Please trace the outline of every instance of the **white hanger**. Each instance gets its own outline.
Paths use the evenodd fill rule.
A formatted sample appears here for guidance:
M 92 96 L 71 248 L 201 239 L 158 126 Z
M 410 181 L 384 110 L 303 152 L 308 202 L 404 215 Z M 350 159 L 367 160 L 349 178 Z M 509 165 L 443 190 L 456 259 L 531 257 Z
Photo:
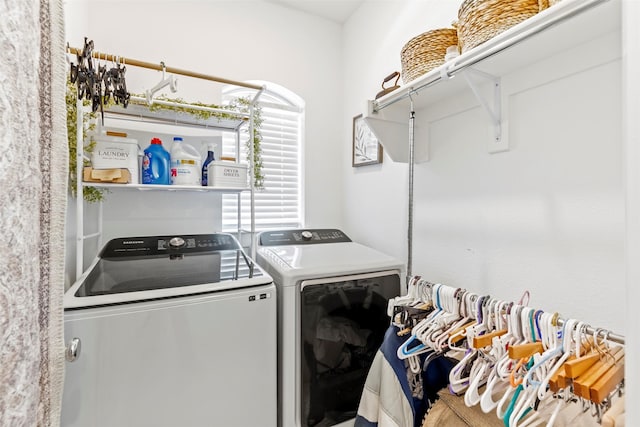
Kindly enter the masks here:
M 516 387 L 516 393 L 511 400 L 510 406 L 512 407 L 509 418 L 505 424 L 511 427 L 517 427 L 519 421 L 524 419 L 524 418 L 534 406 L 536 398 L 536 390 L 532 388 L 525 388 L 526 381 L 523 379 L 521 384 L 518 384 L 520 391 Z M 536 342 L 535 326 L 532 321 L 535 310 L 529 307 L 524 307 L 520 314 L 520 324 L 522 334 L 526 342 Z M 534 355 L 534 361 L 540 356 Z M 531 374 L 532 370 L 528 370 L 527 375 Z M 528 417 L 535 417 L 534 413 Z
M 498 400 L 494 400 L 494 395 L 499 396 L 503 396 L 511 385 L 501 377 L 498 372 L 498 365 L 501 360 L 508 360 L 507 346 L 513 339 L 513 335 L 508 328 L 508 318 L 502 315 L 508 305 L 506 301 L 497 301 L 494 307 L 494 311 L 492 317 L 495 324 L 495 329 L 502 330 L 507 328 L 507 333 L 493 338 L 490 353 L 495 357 L 496 361 L 489 374 L 486 387 L 481 397 L 480 405 L 483 412 L 488 413 L 496 408 L 498 404 Z
M 420 337 L 422 331 L 431 327 L 435 319 L 443 313 L 442 307 L 440 304 L 440 299 L 436 298 L 436 307 L 434 311 L 413 327 L 410 337 L 397 348 L 397 357 L 403 360 L 415 355 L 431 351 L 432 349 L 424 343 Z M 438 295 L 443 285 L 437 284 L 434 287 L 434 292 Z M 415 344 L 416 339 L 421 342 L 414 347 L 409 348 L 410 344 Z
M 522 328 L 520 324 L 521 320 L 520 314 L 525 307 L 518 305 L 513 305 L 510 309 L 509 314 L 507 317 L 508 325 L 508 329 L 512 335 L 512 340 L 510 341 L 510 345 L 515 345 L 525 343 L 526 339 L 522 333 Z M 505 405 L 512 400 L 517 388 L 512 386 L 509 384 L 504 394 L 496 406 L 496 413 L 499 419 L 503 419 L 505 416 Z M 514 363 L 508 356 L 507 352 L 500 361 L 499 359 L 496 367 L 496 371 L 501 378 L 508 383 L 511 371 L 510 368 Z
M 575 353 L 579 354 L 580 350 L 581 340 L 580 336 L 584 323 L 573 319 L 568 319 L 564 321 L 563 330 L 563 342 L 561 350 L 560 348 L 561 355 L 553 365 L 549 369 L 546 375 L 541 382 L 538 388 L 538 399 L 543 400 L 549 395 L 547 389 L 549 381 L 553 375 L 568 358 L 571 354 Z M 575 343 L 575 347 L 571 346 Z M 574 333 L 576 334 L 574 338 Z
M 153 96 L 159 91 L 167 86 L 170 86 L 171 93 L 175 93 L 177 90 L 177 80 L 175 76 L 171 75 L 165 79 L 165 74 L 166 68 L 164 62 L 161 62 L 162 70 L 162 80 L 153 87 L 145 92 L 146 100 L 148 105 L 153 105 Z
M 480 386 L 486 383 L 490 375 L 494 371 L 497 358 L 497 348 L 495 351 L 492 346 L 488 352 L 478 348 L 478 353 L 479 357 L 473 362 L 469 377 L 469 385 L 465 393 L 465 404 L 470 407 L 480 403 L 481 397 L 478 390 Z M 467 342 L 471 343 L 474 337 L 489 330 L 489 325 L 494 322 L 490 319 L 492 314 L 490 310 L 493 303 L 487 296 L 479 298 L 476 310 L 478 323 L 471 327 L 467 328 Z
M 563 329 L 562 346 L 558 347 L 552 347 L 536 358 L 537 362 L 528 372 L 523 385 L 533 385 L 525 390 L 525 395 L 524 400 L 520 400 L 513 412 L 509 421 L 509 427 L 518 427 L 519 421 L 525 416 L 527 409 L 532 407 L 538 398 L 538 409 L 537 413 L 530 415 L 533 420 L 544 420 L 544 409 L 550 401 L 549 397 L 553 394 L 547 391 L 548 383 L 550 379 L 553 375 L 571 354 L 575 353 L 575 349 L 571 343 L 575 343 L 578 348 L 581 340 L 579 334 L 582 329 L 583 323 L 570 319 L 564 323 Z M 552 426 L 562 405 L 558 404 L 553 409 L 547 425 Z M 543 377 L 541 381 L 533 381 L 532 377 Z

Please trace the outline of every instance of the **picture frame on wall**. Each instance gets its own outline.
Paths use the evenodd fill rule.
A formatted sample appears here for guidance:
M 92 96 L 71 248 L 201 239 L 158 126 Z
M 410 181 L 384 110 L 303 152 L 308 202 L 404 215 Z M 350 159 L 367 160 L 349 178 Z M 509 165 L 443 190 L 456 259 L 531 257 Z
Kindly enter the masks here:
M 352 153 L 352 166 L 355 167 L 382 163 L 383 155 L 383 148 L 371 130 L 365 122 L 361 113 L 353 118 Z

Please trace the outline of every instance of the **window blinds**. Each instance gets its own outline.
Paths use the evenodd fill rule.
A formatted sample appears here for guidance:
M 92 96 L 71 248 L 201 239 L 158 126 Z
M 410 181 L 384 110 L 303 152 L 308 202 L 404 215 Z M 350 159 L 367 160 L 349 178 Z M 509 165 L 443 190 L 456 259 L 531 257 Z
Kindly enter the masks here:
M 267 91 L 260 97 L 262 124 L 261 128 L 262 142 L 262 173 L 264 177 L 264 190 L 255 190 L 255 210 L 256 230 L 280 228 L 296 228 L 302 226 L 301 197 L 301 161 L 302 109 L 286 102 L 280 97 Z M 238 196 L 234 194 L 223 195 L 223 231 L 235 231 L 238 227 L 237 222 Z M 247 231 L 250 227 L 250 195 L 248 191 L 240 194 L 241 202 L 241 228 Z M 223 156 L 236 156 L 235 135 L 229 134 L 223 137 Z M 248 137 L 248 128 L 241 134 L 240 159 L 246 159 L 246 141 Z

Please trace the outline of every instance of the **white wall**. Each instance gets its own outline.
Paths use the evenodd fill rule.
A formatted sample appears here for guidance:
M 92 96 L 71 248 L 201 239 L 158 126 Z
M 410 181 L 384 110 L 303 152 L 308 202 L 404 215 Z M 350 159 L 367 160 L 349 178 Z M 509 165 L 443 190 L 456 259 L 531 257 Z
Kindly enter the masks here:
M 272 82 L 291 90 L 304 99 L 306 106 L 304 153 L 304 184 L 305 224 L 310 227 L 343 227 L 341 154 L 342 147 L 341 128 L 335 125 L 343 118 L 342 97 L 341 27 L 333 22 L 262 1 L 172 1 L 66 0 L 65 7 L 67 22 L 67 40 L 71 46 L 81 47 L 85 36 L 94 41 L 96 50 L 154 63 L 162 61 L 169 66 L 241 81 L 260 80 Z M 216 212 L 211 210 L 209 197 L 201 197 L 197 194 L 177 196 L 173 193 L 135 194 L 111 193 L 104 210 L 105 239 L 138 231 L 142 234 L 172 232 L 185 232 L 185 224 L 193 232 L 212 232 L 217 220 L 194 222 L 200 209 L 205 219 Z M 178 93 L 169 95 L 190 101 L 217 102 L 221 85 L 178 76 Z M 127 70 L 128 89 L 135 93 L 142 93 L 160 81 L 162 73 L 129 66 Z M 189 207 L 182 216 L 180 206 Z M 169 205 L 178 206 L 178 209 L 168 209 Z
M 637 166 L 640 162 L 640 123 L 638 119 L 640 112 L 640 99 L 637 95 L 640 91 L 640 37 L 640 30 L 637 23 L 640 18 L 640 3 L 633 0 L 624 0 L 623 5 L 623 46 L 624 52 L 623 63 L 624 77 L 623 84 L 629 96 L 626 97 L 624 107 L 625 138 L 626 142 L 624 155 L 626 160 L 627 194 L 627 285 L 626 301 L 628 333 L 626 339 L 627 349 L 637 349 L 640 335 L 640 312 L 636 307 L 636 303 L 640 297 L 640 289 L 637 285 L 640 280 L 640 265 L 637 261 L 640 257 L 640 170 Z M 640 382 L 627 380 L 625 387 L 626 398 L 628 402 L 636 402 L 640 393 Z M 626 405 L 626 425 L 636 425 L 640 423 L 640 408 L 634 405 Z M 638 378 L 639 367 L 634 363 L 625 364 L 625 378 Z
M 515 301 L 526 290 L 531 291 L 531 305 L 625 333 L 625 312 L 620 303 L 625 294 L 624 240 L 625 236 L 623 155 L 622 151 L 620 34 L 612 35 L 503 77 L 511 151 L 489 155 L 486 148 L 487 116 L 470 95 L 461 95 L 428 111 L 417 111 L 417 124 L 429 129 L 431 161 L 415 165 L 415 211 L 413 272 L 431 280 Z M 364 101 L 374 96 L 382 79 L 392 71 L 400 69 L 400 49 L 409 39 L 425 31 L 447 25 L 456 18 L 458 1 L 427 0 L 399 2 L 366 2 L 344 27 L 345 107 L 343 138 L 349 141 L 351 128 L 350 116 L 365 110 Z M 345 202 L 347 231 L 355 238 L 405 260 L 407 164 L 393 164 L 387 156 L 381 166 L 356 169 L 345 166 Z

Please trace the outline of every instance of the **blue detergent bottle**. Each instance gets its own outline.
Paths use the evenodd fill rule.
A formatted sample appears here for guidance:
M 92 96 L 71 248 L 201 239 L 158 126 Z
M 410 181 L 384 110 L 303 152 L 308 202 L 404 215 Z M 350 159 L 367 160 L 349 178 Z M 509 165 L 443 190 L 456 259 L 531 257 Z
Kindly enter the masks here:
M 216 144 L 214 143 L 209 143 L 207 150 L 207 156 L 203 164 L 202 171 L 202 176 L 201 180 L 202 186 L 208 186 L 208 167 L 210 162 L 215 161 L 215 152 L 214 152 Z
M 149 184 L 170 185 L 170 154 L 162 145 L 162 141 L 158 138 L 153 138 L 150 145 L 144 150 L 144 155 L 142 161 L 142 180 L 143 184 Z

